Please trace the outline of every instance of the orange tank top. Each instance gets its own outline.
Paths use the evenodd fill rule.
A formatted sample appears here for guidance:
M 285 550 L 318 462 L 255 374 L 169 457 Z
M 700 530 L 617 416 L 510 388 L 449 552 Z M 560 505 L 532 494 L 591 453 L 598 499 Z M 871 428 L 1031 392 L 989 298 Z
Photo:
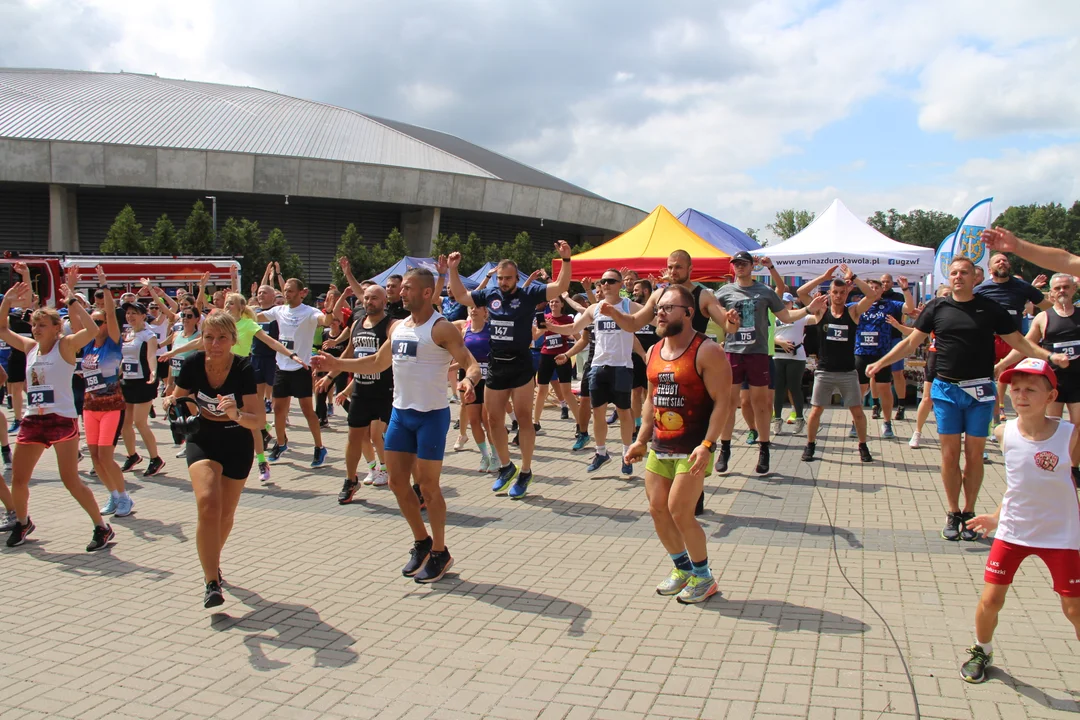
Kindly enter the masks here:
M 652 397 L 654 416 L 652 449 L 660 457 L 687 456 L 705 439 L 713 406 L 713 402 L 696 367 L 696 357 L 701 344 L 708 338 L 699 331 L 686 350 L 677 358 L 670 360 L 663 359 L 661 355 L 664 342 L 659 343 L 652 348 L 647 366 L 648 381 L 655 388 Z

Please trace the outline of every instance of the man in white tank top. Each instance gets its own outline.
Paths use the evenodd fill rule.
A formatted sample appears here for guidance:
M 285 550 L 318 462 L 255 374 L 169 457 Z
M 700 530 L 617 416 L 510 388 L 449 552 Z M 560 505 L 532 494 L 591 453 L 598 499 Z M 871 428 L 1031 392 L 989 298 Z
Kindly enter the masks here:
M 984 535 L 998 529 L 984 571 L 984 587 L 975 615 L 975 644 L 967 650 L 969 656 L 960 668 L 961 676 L 966 682 L 981 683 L 987 679 L 987 670 L 993 662 L 992 638 L 1009 586 L 1020 563 L 1032 554 L 1038 556 L 1050 571 L 1054 589 L 1060 596 L 1063 611 L 1080 639 L 1080 506 L 1071 472 L 1070 451 L 1080 440 L 1080 428 L 1057 418 L 1046 417 L 1047 406 L 1056 398 L 1057 379 L 1053 369 L 1045 360 L 1029 358 L 1001 374 L 998 380 L 1007 384 L 1018 418 L 997 426 L 994 431 L 1005 458 L 1007 490 L 996 512 L 989 515 L 979 515 L 965 523 L 968 528 Z
M 452 360 L 465 370 L 466 378 L 459 383 L 458 390 L 465 394 L 466 402 L 471 401 L 481 377 L 480 367 L 466 348 L 461 334 L 454 325 L 435 312 L 432 302 L 436 279 L 427 269 L 415 268 L 405 274 L 401 287 L 401 299 L 411 316 L 396 323 L 389 338 L 374 355 L 361 358 L 336 358 L 321 352 L 311 362 L 317 371 L 343 370 L 357 373 L 376 374 L 392 366 L 394 373 L 393 411 L 385 435 L 384 446 L 390 486 L 414 536 L 414 547 L 402 573 L 420 583 L 430 583 L 441 579 L 454 563 L 445 542 L 446 506 L 439 483 L 451 415 L 446 394 L 446 376 Z M 421 514 L 421 501 L 411 486 L 410 475 L 414 472 L 427 510 L 431 531 L 430 536 Z
M 606 447 L 607 426 L 605 418 L 608 403 L 614 403 L 619 421 L 622 444 L 621 459 L 625 456 L 628 448 L 633 441 L 634 423 L 631 411 L 633 372 L 634 333 L 622 329 L 604 309 L 613 307 L 625 315 L 632 315 L 641 309 L 640 305 L 620 296 L 623 280 L 620 272 L 613 268 L 604 272 L 600 280 L 601 294 L 600 302 L 587 308 L 572 325 L 549 325 L 549 330 L 565 335 L 579 333 L 587 327 L 591 328 L 595 342 L 595 349 L 591 364 L 589 384 L 596 439 L 596 452 L 586 471 L 595 472 L 611 459 Z M 624 460 L 621 465 L 621 476 L 628 478 L 633 474 L 633 466 Z

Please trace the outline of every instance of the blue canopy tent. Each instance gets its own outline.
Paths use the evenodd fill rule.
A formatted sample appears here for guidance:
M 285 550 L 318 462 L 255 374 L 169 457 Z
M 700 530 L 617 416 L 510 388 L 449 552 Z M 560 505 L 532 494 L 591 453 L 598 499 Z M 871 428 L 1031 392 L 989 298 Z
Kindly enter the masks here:
M 761 246 L 744 232 L 730 225 L 689 207 L 677 216 L 678 220 L 700 237 L 722 251 L 732 256 L 741 251 L 754 252 L 761 250 Z
M 403 275 L 408 270 L 419 267 L 427 269 L 437 275 L 436 261 L 432 258 L 426 258 L 405 256 L 391 267 L 369 279 L 380 286 L 385 286 L 387 278 L 392 275 Z M 468 289 L 475 289 L 478 284 L 470 279 L 462 277 L 462 281 Z
M 475 288 L 482 282 L 490 270 L 497 266 L 495 262 L 487 262 L 479 269 L 471 275 L 466 277 L 462 277 L 463 283 L 471 289 Z M 519 279 L 518 286 L 520 287 L 528 280 L 528 275 L 518 270 Z M 488 286 L 494 286 L 495 280 L 493 277 Z M 533 285 L 540 285 L 545 284 L 538 281 L 534 281 Z M 469 285 L 470 280 L 473 284 Z

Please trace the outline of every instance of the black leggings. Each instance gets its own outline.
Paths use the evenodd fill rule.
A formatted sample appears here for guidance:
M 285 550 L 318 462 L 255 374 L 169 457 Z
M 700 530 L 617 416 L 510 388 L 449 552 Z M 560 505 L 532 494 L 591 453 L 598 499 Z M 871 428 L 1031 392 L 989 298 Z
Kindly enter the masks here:
M 797 360 L 774 358 L 775 376 L 774 416 L 780 419 L 782 410 L 787 400 L 788 393 L 790 390 L 794 408 L 798 417 L 803 417 L 804 401 L 802 381 L 806 364 L 806 360 Z
M 317 393 L 316 402 L 316 413 L 321 422 L 327 420 L 327 412 L 328 404 L 333 402 L 333 398 L 330 397 L 330 393 L 337 394 L 343 391 L 348 385 L 350 378 L 350 373 L 346 372 L 341 372 L 334 379 L 330 389 L 326 392 Z M 348 399 L 343 407 L 348 413 L 349 403 Z

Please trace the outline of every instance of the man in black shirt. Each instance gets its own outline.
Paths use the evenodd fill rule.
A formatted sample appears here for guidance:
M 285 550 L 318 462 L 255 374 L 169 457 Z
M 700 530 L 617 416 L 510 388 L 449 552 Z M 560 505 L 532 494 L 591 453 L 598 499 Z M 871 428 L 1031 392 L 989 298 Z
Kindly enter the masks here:
M 387 277 L 385 290 L 387 295 L 386 313 L 393 319 L 396 320 L 404 319 L 410 316 L 410 312 L 405 308 L 401 296 L 401 286 L 404 278 L 396 273 Z
M 1020 333 L 1008 312 L 998 303 L 974 293 L 975 265 L 967 258 L 957 258 L 949 265 L 949 279 L 953 297 L 936 297 L 927 304 L 916 321 L 915 330 L 883 358 L 866 369 L 870 374 L 912 353 L 933 332 L 936 339 L 936 374 L 931 390 L 941 446 L 942 476 L 948 507 L 947 523 L 941 533 L 943 539 L 975 541 L 979 535 L 964 524 L 975 516 L 974 508 L 983 477 L 983 455 L 996 394 L 993 376 L 995 335 L 1026 356 L 1040 358 L 1061 367 L 1068 366 L 1068 357 L 1036 346 Z M 968 436 L 963 448 L 966 462 L 962 473 L 960 468 L 961 434 Z M 964 491 L 965 502 L 962 512 L 959 503 L 961 487 Z
M 905 404 L 907 382 L 904 373 L 904 359 L 893 364 L 892 369 L 893 387 L 895 391 L 897 400 L 895 404 L 896 410 L 894 419 L 903 421 Z M 893 289 L 893 277 L 888 273 L 881 275 L 881 282 L 883 289 L 880 300 L 893 301 L 903 303 L 904 298 L 903 294 Z M 902 333 L 894 327 L 891 329 L 891 346 L 894 346 L 903 339 Z M 880 410 L 880 398 L 874 398 L 874 418 Z M 899 312 L 893 315 L 900 324 L 904 322 L 903 313 Z

